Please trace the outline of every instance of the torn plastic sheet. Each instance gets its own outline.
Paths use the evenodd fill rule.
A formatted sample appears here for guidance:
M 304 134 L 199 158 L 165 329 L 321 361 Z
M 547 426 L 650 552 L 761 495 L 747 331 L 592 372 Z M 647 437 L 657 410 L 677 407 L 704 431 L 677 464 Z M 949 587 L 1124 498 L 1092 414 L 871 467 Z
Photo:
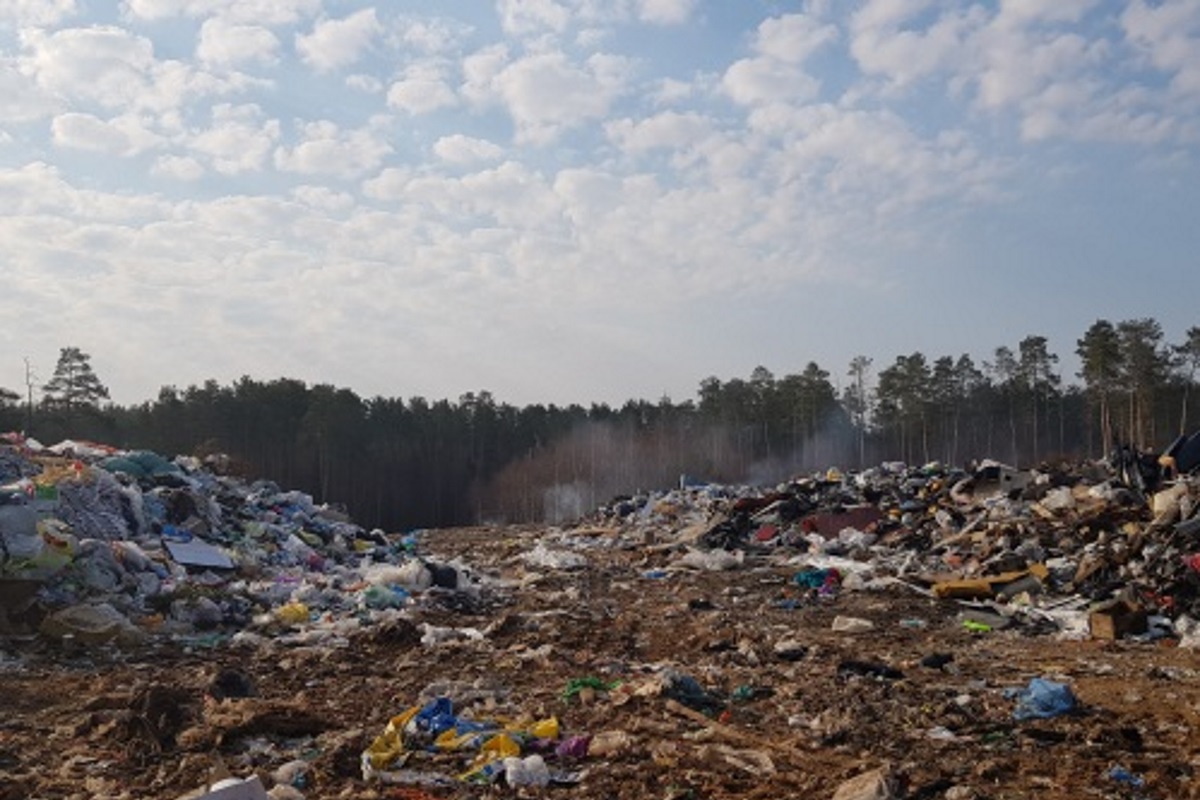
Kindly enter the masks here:
M 163 544 L 175 561 L 184 566 L 190 566 L 206 568 L 233 569 L 235 565 L 230 557 L 218 548 L 195 539 L 185 542 L 164 540 Z

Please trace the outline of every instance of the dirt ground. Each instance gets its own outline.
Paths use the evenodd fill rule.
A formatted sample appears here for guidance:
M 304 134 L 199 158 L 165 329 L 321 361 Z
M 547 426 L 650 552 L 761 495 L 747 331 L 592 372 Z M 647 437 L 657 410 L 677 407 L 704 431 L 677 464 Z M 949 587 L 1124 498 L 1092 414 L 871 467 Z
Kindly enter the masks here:
M 1200 798 L 1200 662 L 1196 652 L 1164 643 L 1061 641 L 1051 634 L 1018 630 L 971 633 L 956 618 L 962 607 L 900 587 L 811 599 L 791 581 L 797 567 L 752 554 L 741 568 L 725 572 L 666 572 L 667 554 L 644 547 L 604 547 L 602 531 L 579 571 L 525 570 L 515 556 L 530 549 L 537 529 L 485 528 L 430 532 L 422 551 L 443 560 L 457 556 L 489 576 L 515 582 L 480 604 L 426 596 L 397 621 L 363 629 L 342 646 L 262 645 L 241 648 L 222 636 L 201 636 L 118 651 L 25 638 L 0 642 L 0 798 L 178 798 L 222 775 L 260 775 L 268 787 L 278 767 L 300 758 L 312 766 L 297 788 L 307 798 L 428 798 L 556 795 L 583 798 L 830 798 L 850 777 L 881 768 L 898 780 L 897 798 L 1041 798 Z M 363 782 L 359 756 L 393 716 L 439 693 L 452 697 L 461 713 L 496 718 L 558 718 L 563 737 L 621 731 L 629 735 L 623 748 L 600 756 L 545 758 L 554 772 L 570 776 L 571 783 L 535 789 L 500 785 L 394 786 Z M 1066 682 L 1079 700 L 1074 714 L 1017 722 L 1006 689 L 1023 688 L 1036 676 Z M 645 688 L 665 665 L 692 678 L 723 704 L 707 715 Z M 415 772 L 461 775 L 471 754 L 417 752 L 404 767 Z M 420 624 L 481 631 L 482 637 L 424 646 Z M 619 687 L 563 697 L 571 680 L 591 677 Z M 855 634 L 831 630 L 837 616 L 870 619 L 875 628 Z M 941 668 L 920 663 L 942 653 Z

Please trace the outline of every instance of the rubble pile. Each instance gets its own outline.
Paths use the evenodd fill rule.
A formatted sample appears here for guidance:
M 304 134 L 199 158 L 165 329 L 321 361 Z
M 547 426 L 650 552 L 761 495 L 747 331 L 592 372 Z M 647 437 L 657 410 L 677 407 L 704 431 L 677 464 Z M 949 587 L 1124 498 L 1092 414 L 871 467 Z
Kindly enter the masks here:
M 409 798 L 531 796 L 694 798 L 810 796 L 839 800 L 945 798 L 1200 798 L 1200 673 L 1194 657 L 1200 634 L 1200 482 L 1187 472 L 1134 481 L 1120 465 L 1093 463 L 1030 472 L 988 462 L 970 471 L 889 464 L 856 474 L 832 470 L 768 488 L 682 482 L 677 490 L 619 498 L 571 526 L 493 526 L 400 534 L 364 530 L 341 512 L 298 492 L 224 473 L 218 463 L 70 443 L 49 450 L 28 442 L 0 449 L 0 690 L 8 711 L 0 721 L 0 798 Z

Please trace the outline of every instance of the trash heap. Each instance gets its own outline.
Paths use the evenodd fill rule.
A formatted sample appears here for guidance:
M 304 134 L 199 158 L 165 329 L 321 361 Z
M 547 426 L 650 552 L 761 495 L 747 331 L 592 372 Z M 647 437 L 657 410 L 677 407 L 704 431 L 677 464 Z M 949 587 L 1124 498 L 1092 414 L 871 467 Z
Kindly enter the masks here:
M 674 491 L 619 498 L 596 512 L 585 525 L 600 526 L 606 536 L 565 536 L 557 550 L 543 540 L 521 557 L 530 568 L 580 569 L 591 546 L 638 547 L 669 557 L 657 577 L 673 569 L 738 570 L 751 561 L 791 559 L 798 565 L 792 605 L 873 583 L 899 582 L 913 589 L 974 605 L 982 624 L 1020 624 L 1108 638 L 1189 634 L 1200 617 L 1200 478 L 1190 472 L 1152 483 L 1109 464 L 1092 463 L 1041 470 L 1020 470 L 987 461 L 969 472 L 934 463 L 916 469 L 893 463 L 857 473 L 831 470 L 770 488 L 706 485 L 689 477 Z M 0 630 L 20 631 L 34 623 L 46 635 L 131 644 L 156 633 L 178 636 L 305 629 L 303 637 L 344 641 L 347 632 L 405 606 L 417 592 L 458 607 L 502 604 L 502 586 L 463 564 L 441 564 L 417 557 L 417 535 L 398 536 L 357 526 L 344 512 L 267 481 L 250 481 L 216 470 L 222 459 L 174 458 L 71 442 L 45 449 L 32 440 L 0 448 L 0 579 L 13 597 L 0 617 Z
M 1092 635 L 1100 638 L 1190 636 L 1200 619 L 1200 473 L 1179 474 L 1152 483 L 1142 478 L 1126 483 L 1120 471 L 1102 461 L 1040 470 L 1021 470 L 986 461 L 969 472 L 934 463 L 916 469 L 895 462 L 854 474 L 833 469 L 771 488 L 697 485 L 693 478 L 669 492 L 619 498 L 598 511 L 590 522 L 611 527 L 628 539 L 651 542 L 651 549 L 672 554 L 669 569 L 729 570 L 788 557 L 802 568 L 793 577 L 800 593 L 785 602 L 794 605 L 832 595 L 845 585 L 851 588 L 898 583 L 931 596 L 958 600 L 991 623 L 1035 627 L 1068 635 Z
M 465 566 L 433 563 L 416 556 L 417 535 L 389 535 L 355 525 L 341 509 L 315 504 L 311 496 L 263 480 L 251 481 L 215 470 L 223 459 L 166 458 L 151 452 L 122 452 L 71 442 L 47 449 L 32 440 L 0 449 L 0 583 L 11 597 L 0 611 L 0 633 L 38 633 L 90 643 L 136 644 L 155 636 L 186 638 L 293 634 L 312 642 L 337 643 L 352 631 L 408 604 L 415 594 L 455 598 L 458 603 L 487 603 L 495 591 L 472 579 Z

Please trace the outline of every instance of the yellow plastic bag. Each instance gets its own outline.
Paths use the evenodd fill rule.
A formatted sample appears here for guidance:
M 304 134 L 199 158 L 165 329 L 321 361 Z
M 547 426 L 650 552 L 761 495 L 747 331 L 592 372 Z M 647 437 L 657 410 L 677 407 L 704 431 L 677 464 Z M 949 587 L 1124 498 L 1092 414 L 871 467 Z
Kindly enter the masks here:
M 534 738 L 539 739 L 555 739 L 559 738 L 560 732 L 559 720 L 555 717 L 545 719 L 534 722 L 528 729 L 528 734 Z
M 298 602 L 293 602 L 279 607 L 275 613 L 276 618 L 282 623 L 290 625 L 298 625 L 309 621 L 310 617 L 310 611 L 306 604 Z
M 404 728 L 408 723 L 420 710 L 420 706 L 414 706 L 403 713 L 391 718 L 383 733 L 378 736 L 367 749 L 364 754 L 373 768 L 379 770 L 387 768 L 402 756 L 405 752 L 402 736 Z
M 521 752 L 520 745 L 510 736 L 506 733 L 500 733 L 490 738 L 480 747 L 480 751 L 473 763 L 475 767 L 503 758 L 520 756 Z

